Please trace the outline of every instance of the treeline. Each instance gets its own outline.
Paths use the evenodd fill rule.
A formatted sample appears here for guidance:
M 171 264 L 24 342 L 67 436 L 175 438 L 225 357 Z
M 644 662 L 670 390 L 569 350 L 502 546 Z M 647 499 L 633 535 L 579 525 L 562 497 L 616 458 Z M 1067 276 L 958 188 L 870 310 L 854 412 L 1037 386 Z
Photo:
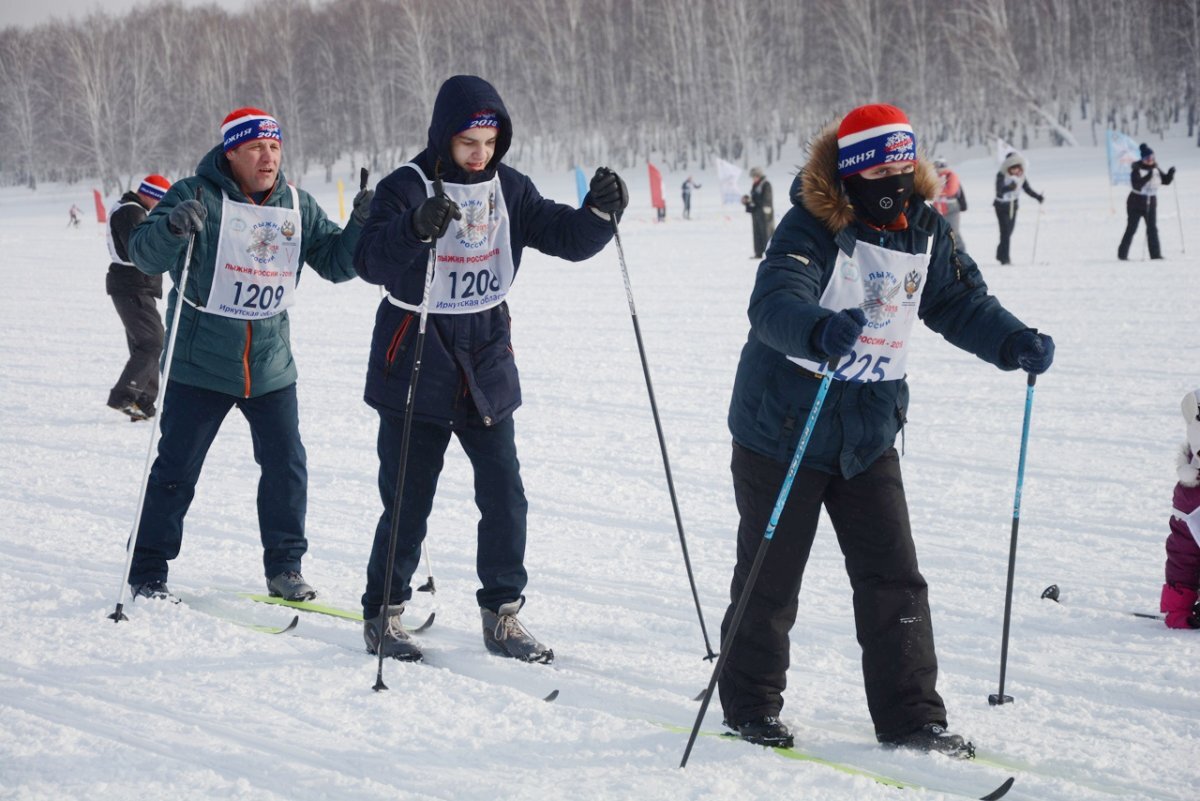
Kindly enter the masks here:
M 704 166 L 714 154 L 733 161 L 770 163 L 782 148 L 861 102 L 883 99 L 906 108 L 931 150 L 943 142 L 974 144 L 1000 136 L 1020 147 L 1035 139 L 1060 144 L 1099 141 L 1110 124 L 1144 139 L 1179 121 L 1200 138 L 1200 0 L 656 0 L 250 0 L 241 14 L 161 0 L 119 17 L 103 13 L 28 29 L 0 29 L 0 181 L 11 184 L 99 176 L 109 192 L 154 169 L 173 176 L 191 173 L 200 155 L 217 142 L 220 120 L 234 108 L 251 104 L 267 109 L 282 121 L 290 176 L 347 157 L 378 170 L 390 169 L 424 145 L 432 101 L 443 78 L 456 73 L 477 73 L 495 83 L 513 115 L 517 134 L 511 160 L 562 166 L 605 162 L 626 167 L 653 158 L 676 170 Z

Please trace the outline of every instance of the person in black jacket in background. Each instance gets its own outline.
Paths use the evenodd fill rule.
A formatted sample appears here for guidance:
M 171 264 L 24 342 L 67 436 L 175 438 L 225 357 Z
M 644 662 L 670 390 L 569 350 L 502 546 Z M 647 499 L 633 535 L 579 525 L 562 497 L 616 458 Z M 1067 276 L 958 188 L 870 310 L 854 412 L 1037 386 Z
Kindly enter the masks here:
M 136 191 L 126 192 L 109 212 L 107 231 L 111 263 L 106 279 L 106 291 L 111 298 L 123 325 L 129 352 L 129 357 L 116 383 L 110 391 L 107 405 L 129 416 L 132 422 L 148 419 L 156 414 L 155 403 L 158 392 L 159 362 L 164 340 L 164 327 L 155 301 L 162 296 L 162 275 L 147 275 L 136 268 L 128 253 L 128 237 L 133 228 L 142 222 L 171 186 L 166 178 L 155 173 L 144 178 Z
M 761 259 L 774 230 L 773 188 L 761 168 L 755 167 L 750 170 L 752 186 L 749 194 L 741 198 L 746 211 L 752 215 L 752 223 L 754 254 L 753 258 Z
M 1172 184 L 1175 172 L 1174 166 L 1164 173 L 1156 163 L 1154 152 L 1145 142 L 1138 147 L 1142 158 L 1131 166 L 1131 190 L 1127 199 L 1127 226 L 1118 249 L 1118 259 L 1127 260 L 1130 246 L 1141 218 L 1145 218 L 1147 243 L 1150 259 L 1162 259 L 1156 219 L 1158 187 Z
M 1010 239 L 1015 226 L 1019 204 L 1018 198 L 1022 191 L 1042 204 L 1045 196 L 1036 192 L 1028 183 L 1025 176 L 1026 166 L 1025 158 L 1015 152 L 1010 152 L 1003 161 L 996 177 L 996 191 L 994 207 L 999 227 L 999 242 L 996 253 L 997 260 L 1003 265 L 1010 265 Z

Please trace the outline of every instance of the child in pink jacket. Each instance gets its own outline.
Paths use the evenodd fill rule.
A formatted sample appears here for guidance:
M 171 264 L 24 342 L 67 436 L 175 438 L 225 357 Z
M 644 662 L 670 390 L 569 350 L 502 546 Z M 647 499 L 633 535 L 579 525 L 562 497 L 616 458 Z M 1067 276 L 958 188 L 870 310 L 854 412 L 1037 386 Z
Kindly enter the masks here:
M 1187 429 L 1187 442 L 1182 445 L 1177 457 L 1177 469 L 1179 480 L 1175 487 L 1173 499 L 1173 513 L 1169 523 L 1170 531 L 1166 541 L 1167 561 L 1161 599 L 1161 611 L 1166 613 L 1166 625 L 1171 628 L 1200 629 L 1200 604 L 1197 599 L 1200 586 L 1200 389 L 1183 396 L 1182 411 Z

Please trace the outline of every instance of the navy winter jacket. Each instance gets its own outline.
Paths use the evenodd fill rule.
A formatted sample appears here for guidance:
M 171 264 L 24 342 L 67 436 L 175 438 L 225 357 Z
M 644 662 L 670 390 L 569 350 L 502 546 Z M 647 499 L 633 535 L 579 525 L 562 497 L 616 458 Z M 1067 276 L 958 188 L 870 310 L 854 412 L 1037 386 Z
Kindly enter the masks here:
M 500 162 L 511 144 L 512 124 L 500 96 L 488 82 L 473 76 L 455 76 L 444 84 L 435 101 L 427 148 L 413 161 L 431 181 L 437 173 L 447 184 L 489 181 L 498 173 L 510 220 L 511 245 L 515 270 L 519 268 L 523 247 L 579 262 L 598 253 L 612 237 L 612 223 L 585 207 L 576 209 L 543 198 L 528 177 Z M 414 408 L 414 418 L 456 427 L 466 422 L 473 409 L 489 425 L 508 417 L 521 403 L 519 380 L 513 352 L 507 303 L 468 314 L 429 314 Z M 355 253 L 355 269 L 365 281 L 383 286 L 392 297 L 412 306 L 421 305 L 431 243 L 420 240 L 413 231 L 414 210 L 427 198 L 425 183 L 413 169 L 404 166 L 387 176 L 377 187 L 368 220 Z M 365 401 L 377 410 L 404 414 L 420 316 L 383 299 L 377 311 L 367 372 Z M 495 154 L 484 171 L 467 176 L 453 161 L 450 148 L 451 138 L 474 113 L 487 109 L 494 111 L 500 123 Z
M 921 253 L 932 237 L 932 256 L 918 314 L 923 323 L 957 346 L 1007 371 L 1018 366 L 1007 350 L 1010 336 L 1027 328 L 990 295 L 975 263 L 964 253 L 954 251 L 948 223 L 922 201 L 937 190 L 937 173 L 929 162 L 918 162 L 915 194 L 906 207 L 907 228 L 884 232 L 859 223 L 836 171 L 836 128 L 830 128 L 813 141 L 810 160 L 792 187 L 793 207 L 784 216 L 758 269 L 748 311 L 751 329 L 739 362 L 728 419 L 734 441 L 751 450 L 785 463 L 791 459 L 818 391 L 821 377 L 788 360 L 788 354 L 822 363 L 828 357 L 813 344 L 814 328 L 834 312 L 818 305 L 833 272 L 839 249 L 852 253 L 858 240 L 906 253 Z M 905 420 L 909 391 L 904 379 L 866 383 L 833 380 L 803 458 L 804 466 L 850 477 L 862 472 L 892 445 Z

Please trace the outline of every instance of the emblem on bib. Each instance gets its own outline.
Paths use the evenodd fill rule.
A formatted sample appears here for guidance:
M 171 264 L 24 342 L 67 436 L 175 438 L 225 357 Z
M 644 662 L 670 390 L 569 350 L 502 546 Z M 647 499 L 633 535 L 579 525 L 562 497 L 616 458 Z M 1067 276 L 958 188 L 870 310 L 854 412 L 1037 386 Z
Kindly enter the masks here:
M 898 311 L 898 305 L 893 301 L 903 286 L 892 272 L 875 271 L 868 274 L 864 283 L 864 301 L 861 307 L 868 319 L 868 327 L 876 329 L 886 327 Z
M 914 270 L 906 275 L 904 283 L 904 290 L 908 299 L 911 300 L 920 287 L 922 277 L 918 271 Z
M 487 207 L 483 201 L 476 199 L 469 199 L 460 203 L 460 208 L 463 216 L 456 232 L 457 241 L 467 249 L 476 249 L 486 244 L 488 237 L 488 222 L 489 212 Z
M 251 229 L 251 242 L 247 249 L 254 261 L 260 264 L 268 264 L 274 261 L 280 246 L 274 243 L 279 233 L 279 228 L 274 222 L 260 222 Z
M 280 232 L 287 240 L 291 240 L 294 236 L 296 231 L 294 223 L 290 220 L 285 220 L 280 227 Z

